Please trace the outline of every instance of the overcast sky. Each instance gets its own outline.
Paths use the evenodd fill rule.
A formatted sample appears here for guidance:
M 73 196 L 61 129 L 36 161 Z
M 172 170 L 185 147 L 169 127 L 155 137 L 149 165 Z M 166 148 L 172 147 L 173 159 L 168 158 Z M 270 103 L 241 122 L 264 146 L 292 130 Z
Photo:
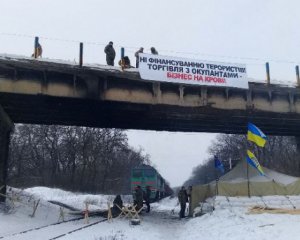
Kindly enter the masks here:
M 203 60 L 243 63 L 247 65 L 247 70 L 249 78 L 265 80 L 264 62 L 270 61 L 272 82 L 280 80 L 282 83 L 295 82 L 294 66 L 299 63 L 300 33 L 299 29 L 300 17 L 300 1 L 294 0 L 156 0 L 147 1 L 135 0 L 18 0 L 0 0 L 0 53 L 20 54 L 30 56 L 33 50 L 33 36 L 41 36 L 40 41 L 44 49 L 44 57 L 51 58 L 78 61 L 78 41 L 84 42 L 84 62 L 93 63 L 105 63 L 103 48 L 109 41 L 113 41 L 119 56 L 119 50 L 121 46 L 125 47 L 126 54 L 134 61 L 133 54 L 142 45 L 148 53 L 151 46 L 155 46 L 160 54 Z M 179 185 L 189 177 L 193 167 L 203 162 L 207 157 L 207 149 L 212 139 L 217 135 L 196 133 L 192 134 L 143 131 L 129 131 L 129 141 L 135 148 L 140 146 L 151 155 L 151 159 L 165 177 L 174 186 Z

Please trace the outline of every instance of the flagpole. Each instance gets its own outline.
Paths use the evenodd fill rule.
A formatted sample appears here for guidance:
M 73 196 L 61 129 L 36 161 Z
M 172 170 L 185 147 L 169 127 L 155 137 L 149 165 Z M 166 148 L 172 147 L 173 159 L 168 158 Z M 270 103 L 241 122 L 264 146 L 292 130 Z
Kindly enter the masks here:
M 260 147 L 264 147 L 267 139 L 266 135 L 257 127 L 253 124 L 249 122 L 248 121 L 247 141 L 246 145 L 247 147 L 247 155 L 246 159 L 247 165 L 247 175 L 248 195 L 249 199 L 250 197 L 250 188 L 249 169 L 249 164 L 250 164 L 258 170 L 260 174 L 264 174 L 264 173 L 257 159 L 253 153 L 249 150 L 248 150 L 250 147 L 250 141 L 254 143 L 258 146 Z M 249 162 L 248 160 L 249 158 Z
M 246 159 L 247 169 L 247 180 L 248 194 L 249 199 L 250 197 L 250 187 L 249 172 L 249 165 Z
M 216 189 L 215 196 L 217 196 L 219 192 L 218 185 L 218 173 L 216 167 L 215 169 L 215 173 L 216 185 Z
M 247 172 L 247 184 L 248 196 L 250 199 L 250 187 L 249 172 L 249 164 L 246 158 Z M 247 151 L 249 149 L 250 145 L 249 141 L 247 139 Z
M 215 196 L 219 195 L 218 194 L 218 169 L 216 167 L 216 156 L 214 156 L 215 169 L 214 167 L 215 171 L 215 179 L 216 189 Z
M 219 179 L 217 171 L 215 169 L 216 177 L 216 197 L 218 194 L 218 179 L 219 181 L 218 177 Z

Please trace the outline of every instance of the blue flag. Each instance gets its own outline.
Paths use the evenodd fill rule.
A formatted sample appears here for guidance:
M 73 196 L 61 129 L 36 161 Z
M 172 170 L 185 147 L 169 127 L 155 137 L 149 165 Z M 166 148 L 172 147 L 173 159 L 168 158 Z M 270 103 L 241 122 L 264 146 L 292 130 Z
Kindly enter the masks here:
M 215 166 L 215 168 L 219 170 L 223 173 L 225 172 L 224 166 L 220 160 L 219 160 L 217 156 L 214 156 Z

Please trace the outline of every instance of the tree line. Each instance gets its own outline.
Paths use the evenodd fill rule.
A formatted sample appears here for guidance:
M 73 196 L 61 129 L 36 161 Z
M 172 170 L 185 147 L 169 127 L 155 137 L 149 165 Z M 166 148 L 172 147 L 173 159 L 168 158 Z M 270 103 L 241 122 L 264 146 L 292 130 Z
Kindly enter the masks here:
M 300 164 L 299 153 L 297 150 L 297 142 L 295 137 L 279 136 L 269 136 L 266 144 L 264 148 L 261 148 L 247 141 L 246 135 L 232 135 L 220 134 L 212 144 L 209 149 L 209 158 L 204 162 L 206 163 L 196 166 L 193 170 L 192 175 L 185 183 L 185 185 L 191 185 L 204 184 L 215 180 L 217 176 L 214 164 L 214 156 L 217 156 L 222 162 L 225 168 L 225 173 L 230 171 L 230 160 L 233 168 L 239 161 L 246 161 L 246 151 L 250 147 L 262 166 L 289 175 L 300 177 Z
M 11 186 L 21 187 L 40 186 L 59 187 L 67 190 L 100 193 L 120 193 L 125 194 L 130 192 L 130 182 L 131 168 L 143 164 L 150 164 L 149 156 L 144 154 L 142 150 L 136 150 L 129 146 L 127 136 L 125 130 L 115 129 L 105 129 L 69 126 L 23 125 L 16 125 L 11 138 L 10 144 L 8 181 Z

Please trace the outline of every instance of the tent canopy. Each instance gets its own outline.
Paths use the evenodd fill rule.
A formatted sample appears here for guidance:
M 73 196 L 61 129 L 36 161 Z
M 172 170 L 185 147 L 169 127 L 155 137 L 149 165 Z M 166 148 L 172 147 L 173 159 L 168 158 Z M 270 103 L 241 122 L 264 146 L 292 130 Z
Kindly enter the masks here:
M 193 186 L 192 196 L 191 209 L 192 210 L 198 206 L 200 202 L 204 202 L 206 198 L 215 196 L 216 195 L 232 197 L 239 196 L 248 196 L 247 163 L 245 160 L 240 162 L 230 171 L 224 175 L 220 177 L 218 184 L 214 181 L 204 185 L 199 185 Z M 249 188 L 250 196 L 259 196 L 282 195 L 300 195 L 300 178 L 295 177 L 280 173 L 263 167 L 266 176 L 262 176 L 256 169 L 249 165 L 248 167 L 249 181 Z

